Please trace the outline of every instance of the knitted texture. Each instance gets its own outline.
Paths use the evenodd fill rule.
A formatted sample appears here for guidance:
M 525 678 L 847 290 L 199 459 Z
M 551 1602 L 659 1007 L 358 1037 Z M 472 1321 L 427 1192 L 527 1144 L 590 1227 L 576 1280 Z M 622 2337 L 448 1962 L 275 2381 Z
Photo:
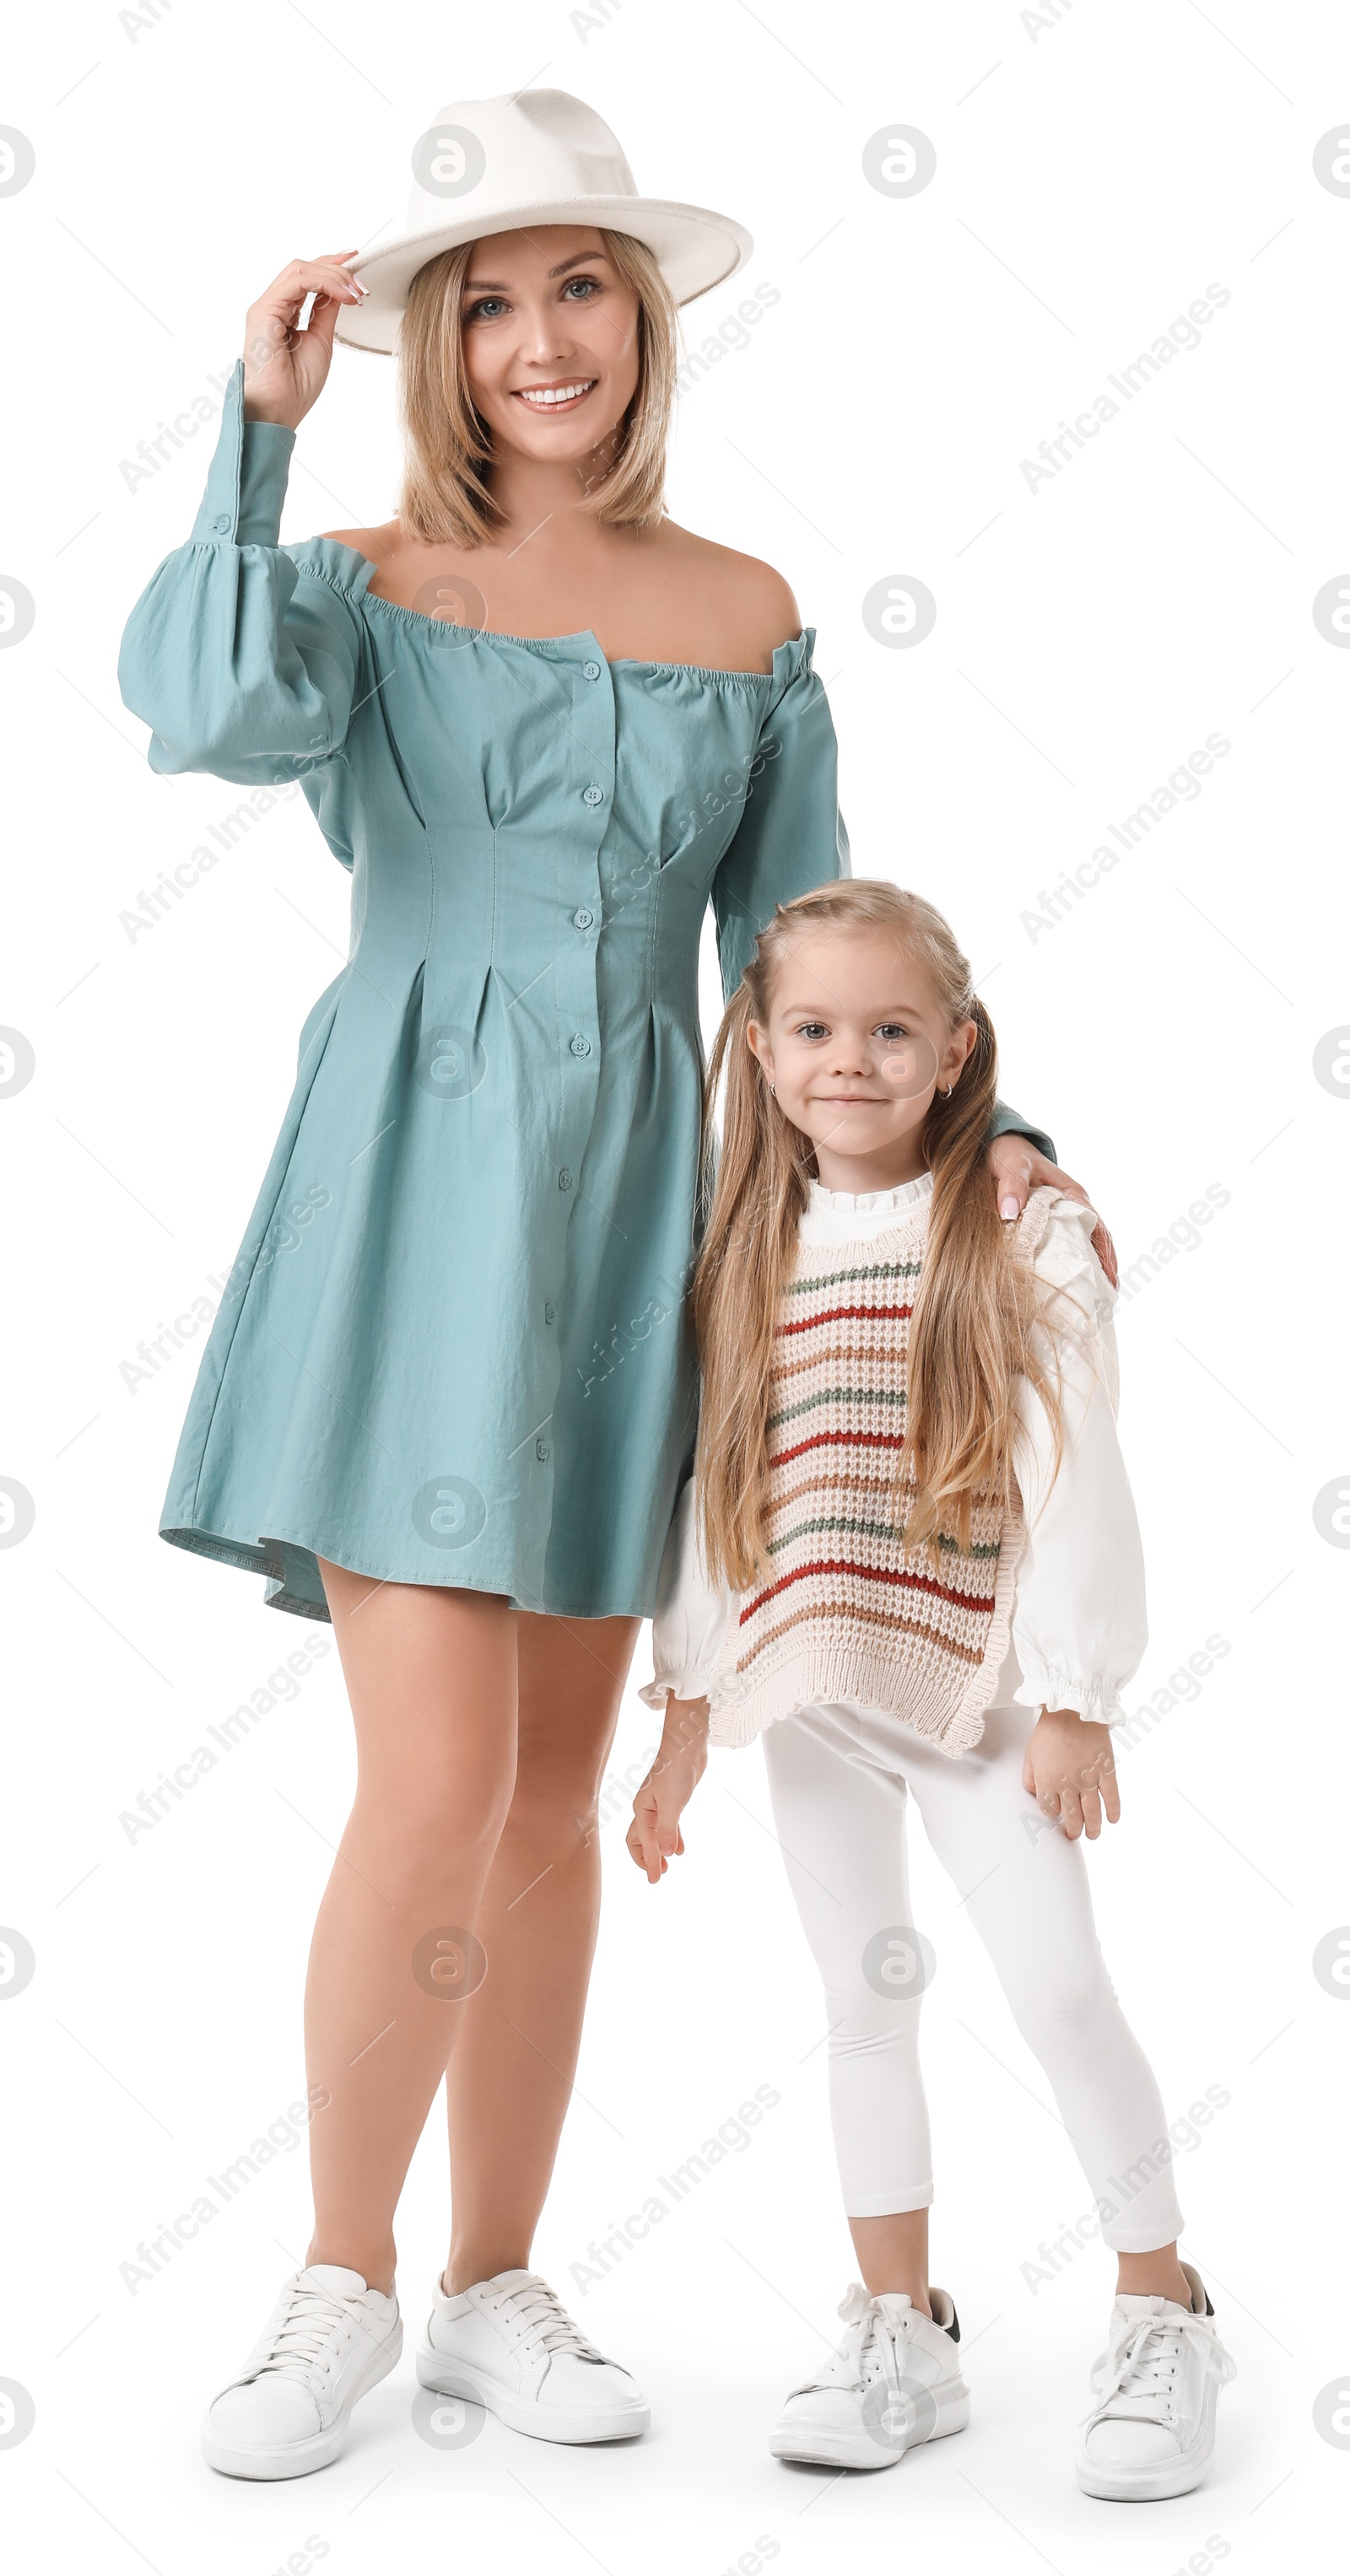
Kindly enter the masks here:
M 745 1745 L 769 1722 L 796 1707 L 845 1701 L 893 1711 L 953 1758 L 978 1741 L 1009 1642 L 1022 1521 L 996 1498 L 975 1497 L 968 1545 L 940 1527 L 935 1562 L 925 1546 L 907 1547 L 903 1529 L 915 1495 L 905 1453 L 909 1328 L 922 1270 L 930 1204 L 926 1199 L 888 1230 L 856 1246 L 801 1251 L 776 1330 L 768 1415 L 769 1491 L 766 1573 L 732 1608 L 711 1701 L 711 1741 Z M 1035 1191 L 1018 1228 L 1018 1250 L 1030 1261 L 1042 1237 L 1057 1193 Z

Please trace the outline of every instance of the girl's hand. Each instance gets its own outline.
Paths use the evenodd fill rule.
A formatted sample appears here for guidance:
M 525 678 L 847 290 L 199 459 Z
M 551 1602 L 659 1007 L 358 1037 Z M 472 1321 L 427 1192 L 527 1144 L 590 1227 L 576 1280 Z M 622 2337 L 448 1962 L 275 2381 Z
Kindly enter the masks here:
M 1118 1822 L 1121 1808 L 1109 1727 L 1082 1718 L 1074 1710 L 1042 1711 L 1028 1741 L 1023 1770 L 1023 1788 L 1035 1796 L 1043 1814 L 1059 1819 L 1069 1840 L 1085 1831 L 1090 1840 L 1100 1836 L 1103 1807 L 1108 1821 Z
M 706 1698 L 684 1702 L 669 1694 L 662 1739 L 654 1764 L 635 1795 L 633 1821 L 625 1840 L 635 1862 L 655 1885 L 666 1870 L 669 1857 L 684 1853 L 679 1820 L 706 1766 L 709 1704 Z
M 994 1139 L 987 1151 L 995 1181 L 1000 1215 L 1006 1218 L 1020 1217 L 1034 1188 L 1048 1185 L 1084 1205 L 1091 1204 L 1084 1188 L 1040 1153 L 1024 1135 L 1007 1132 Z M 1112 1288 L 1118 1287 L 1118 1264 L 1112 1239 L 1104 1224 L 1099 1220 L 1090 1239 Z
M 331 360 L 336 319 L 341 305 L 360 305 L 368 291 L 348 275 L 348 264 L 359 255 L 354 251 L 310 260 L 293 259 L 247 311 L 244 340 L 244 420 L 263 421 L 295 429 L 317 399 L 326 379 Z M 316 297 L 307 329 L 297 329 L 298 314 L 311 290 Z

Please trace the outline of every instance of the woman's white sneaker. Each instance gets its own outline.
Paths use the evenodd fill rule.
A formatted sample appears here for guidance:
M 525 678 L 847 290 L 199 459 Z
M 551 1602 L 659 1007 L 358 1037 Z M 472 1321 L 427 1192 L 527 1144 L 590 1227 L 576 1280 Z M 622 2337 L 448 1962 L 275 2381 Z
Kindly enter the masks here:
M 961 2372 L 958 2321 L 951 2297 L 940 2289 L 931 2290 L 932 2320 L 914 2308 L 908 2294 L 871 2295 L 854 2283 L 838 2310 L 848 2329 L 841 2346 L 816 2378 L 791 2394 L 770 2436 L 770 2452 L 782 2459 L 864 2469 L 889 2467 L 915 2445 L 964 2429 L 969 2420 L 969 2393 Z
M 1195 2301 L 1191 2311 L 1163 2297 L 1118 2296 L 1111 2313 L 1107 2351 L 1092 2368 L 1091 2383 L 1099 2401 L 1089 2417 L 1077 2465 L 1078 2484 L 1085 2493 L 1109 2500 L 1155 2500 L 1180 2496 L 1201 2484 L 1212 2459 L 1218 2390 L 1235 2376 L 1235 2366 L 1212 2326 L 1213 2311 L 1198 2272 L 1189 2264 L 1182 2264 Z
M 342 2266 L 318 2263 L 293 2274 L 239 2376 L 213 2399 L 202 2425 L 202 2449 L 208 2464 L 225 2474 L 256 2479 L 283 2479 L 316 2471 L 340 2455 L 353 2405 L 393 2369 L 401 2353 L 402 2329 L 396 2296 L 371 2291 L 360 2273 Z
M 603 2355 L 576 2326 L 546 2282 L 527 2270 L 512 2268 L 451 2297 L 437 2281 L 431 2313 L 417 2359 L 417 2375 L 422 2386 L 480 2403 L 514 2430 L 558 2443 L 590 2443 L 632 2437 L 648 2430 L 650 2405 L 629 2373 Z

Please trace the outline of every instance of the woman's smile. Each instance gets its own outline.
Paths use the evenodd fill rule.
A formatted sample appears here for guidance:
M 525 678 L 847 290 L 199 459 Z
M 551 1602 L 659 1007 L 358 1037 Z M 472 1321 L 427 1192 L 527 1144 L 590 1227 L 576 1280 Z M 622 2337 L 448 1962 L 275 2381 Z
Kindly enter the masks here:
M 569 411 L 577 407 L 594 389 L 599 379 L 583 379 L 576 378 L 547 385 L 512 388 L 512 398 L 520 400 L 534 412 Z

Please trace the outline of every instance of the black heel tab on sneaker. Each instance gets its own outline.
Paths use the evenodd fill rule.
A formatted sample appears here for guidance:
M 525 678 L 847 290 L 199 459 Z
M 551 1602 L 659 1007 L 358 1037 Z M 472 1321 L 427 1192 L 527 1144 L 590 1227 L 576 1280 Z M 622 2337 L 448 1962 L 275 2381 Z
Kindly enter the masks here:
M 959 2319 L 953 2299 L 951 2303 L 952 2312 L 950 2324 L 944 2329 L 955 2343 L 959 2345 L 960 2337 Z

